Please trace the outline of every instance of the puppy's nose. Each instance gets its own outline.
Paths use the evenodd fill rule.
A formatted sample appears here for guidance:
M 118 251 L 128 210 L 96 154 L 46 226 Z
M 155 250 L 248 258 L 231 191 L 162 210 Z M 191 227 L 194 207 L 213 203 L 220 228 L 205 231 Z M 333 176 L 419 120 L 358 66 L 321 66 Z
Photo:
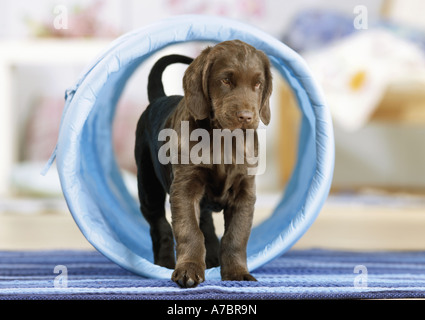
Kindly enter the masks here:
M 239 111 L 237 114 L 237 115 L 239 122 L 244 123 L 249 123 L 251 122 L 253 117 L 253 113 L 249 111 Z

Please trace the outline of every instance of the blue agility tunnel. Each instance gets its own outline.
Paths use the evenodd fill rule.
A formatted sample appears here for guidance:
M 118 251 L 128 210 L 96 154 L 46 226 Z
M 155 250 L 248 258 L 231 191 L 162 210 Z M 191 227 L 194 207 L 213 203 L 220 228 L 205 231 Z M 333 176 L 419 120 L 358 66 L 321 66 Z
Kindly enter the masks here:
M 284 44 L 266 33 L 246 24 L 223 18 L 207 16 L 190 15 L 171 18 L 124 35 L 113 42 L 83 74 L 74 87 L 66 92 L 66 102 L 56 149 L 46 168 L 56 159 L 57 168 L 64 196 L 75 221 L 87 240 L 99 251 L 118 265 L 139 275 L 151 278 L 171 278 L 172 270 L 154 265 L 149 228 L 140 211 L 138 201 L 132 197 L 126 188 L 115 158 L 112 142 L 112 127 L 116 105 L 128 80 L 136 69 L 152 54 L 172 44 L 200 41 L 216 42 L 239 39 L 265 52 L 269 57 L 274 67 L 288 83 L 295 95 L 302 113 L 297 165 L 279 203 L 269 218 L 253 229 L 248 245 L 248 269 L 252 271 L 290 249 L 312 224 L 322 207 L 330 189 L 334 164 L 334 141 L 331 117 L 321 92 L 314 81 L 304 61 L 293 51 Z M 220 278 L 219 267 L 206 270 L 206 279 Z

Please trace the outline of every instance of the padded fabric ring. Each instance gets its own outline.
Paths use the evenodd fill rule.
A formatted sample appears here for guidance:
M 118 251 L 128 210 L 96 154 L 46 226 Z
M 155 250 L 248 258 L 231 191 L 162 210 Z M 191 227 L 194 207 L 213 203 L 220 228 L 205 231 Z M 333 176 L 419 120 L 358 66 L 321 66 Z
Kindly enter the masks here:
M 140 211 L 138 201 L 131 196 L 125 186 L 115 158 L 112 143 L 112 126 L 116 105 L 126 83 L 135 70 L 152 54 L 172 44 L 194 41 L 205 41 L 218 42 L 239 38 L 267 54 L 276 69 L 288 82 L 295 94 L 302 114 L 297 163 L 292 176 L 279 203 L 269 218 L 252 229 L 247 251 L 249 271 L 253 270 L 290 249 L 307 230 L 316 218 L 329 192 L 334 167 L 334 142 L 331 118 L 320 91 L 312 78 L 304 61 L 292 50 L 271 36 L 251 26 L 230 19 L 207 16 L 190 15 L 171 18 L 124 35 L 113 42 L 84 73 L 75 86 L 68 91 L 56 150 L 49 164 L 56 158 L 57 168 L 66 201 L 76 223 L 89 242 L 109 259 L 128 270 L 145 277 L 167 279 L 171 278 L 172 270 L 154 265 L 149 228 Z M 220 268 L 206 269 L 206 279 L 220 278 Z

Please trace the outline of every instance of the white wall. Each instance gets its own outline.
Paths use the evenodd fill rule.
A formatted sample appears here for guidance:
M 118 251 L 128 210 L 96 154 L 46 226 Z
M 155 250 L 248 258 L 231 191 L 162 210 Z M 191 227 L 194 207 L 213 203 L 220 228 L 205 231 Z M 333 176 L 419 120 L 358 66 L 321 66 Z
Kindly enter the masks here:
M 55 15 L 53 9 L 58 5 L 65 5 L 70 12 L 77 6 L 84 8 L 97 2 L 104 3 L 97 10 L 104 21 L 118 31 L 123 32 L 149 24 L 173 15 L 198 13 L 216 15 L 223 15 L 251 23 L 275 36 L 281 36 L 296 14 L 306 9 L 319 8 L 333 10 L 351 15 L 355 6 L 359 4 L 359 0 L 299 0 L 295 1 L 289 0 L 235 0 L 231 1 L 225 0 L 182 0 L 178 1 L 166 0 L 149 1 L 145 0 L 109 0 L 99 1 L 93 0 L 89 1 L 85 0 L 0 0 L 0 38 L 17 38 L 29 36 L 31 33 L 28 28 L 28 21 L 33 20 L 53 23 Z M 369 17 L 372 21 L 379 15 L 382 0 L 368 0 L 367 4 Z
M 371 123 L 357 131 L 349 133 L 335 126 L 336 160 L 333 186 L 343 188 L 370 186 L 374 187 L 415 188 L 425 188 L 425 126 L 399 124 Z

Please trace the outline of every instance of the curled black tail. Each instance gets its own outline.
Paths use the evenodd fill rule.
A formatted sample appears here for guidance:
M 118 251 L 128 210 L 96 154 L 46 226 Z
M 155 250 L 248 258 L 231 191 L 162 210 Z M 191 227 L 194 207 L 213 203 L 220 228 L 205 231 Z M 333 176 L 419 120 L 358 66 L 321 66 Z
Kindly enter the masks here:
M 192 58 L 185 56 L 175 54 L 171 55 L 165 56 L 159 59 L 152 68 L 148 78 L 148 95 L 149 103 L 161 97 L 165 96 L 165 94 L 162 82 L 162 75 L 167 66 L 175 63 L 179 63 L 190 64 L 193 60 Z

